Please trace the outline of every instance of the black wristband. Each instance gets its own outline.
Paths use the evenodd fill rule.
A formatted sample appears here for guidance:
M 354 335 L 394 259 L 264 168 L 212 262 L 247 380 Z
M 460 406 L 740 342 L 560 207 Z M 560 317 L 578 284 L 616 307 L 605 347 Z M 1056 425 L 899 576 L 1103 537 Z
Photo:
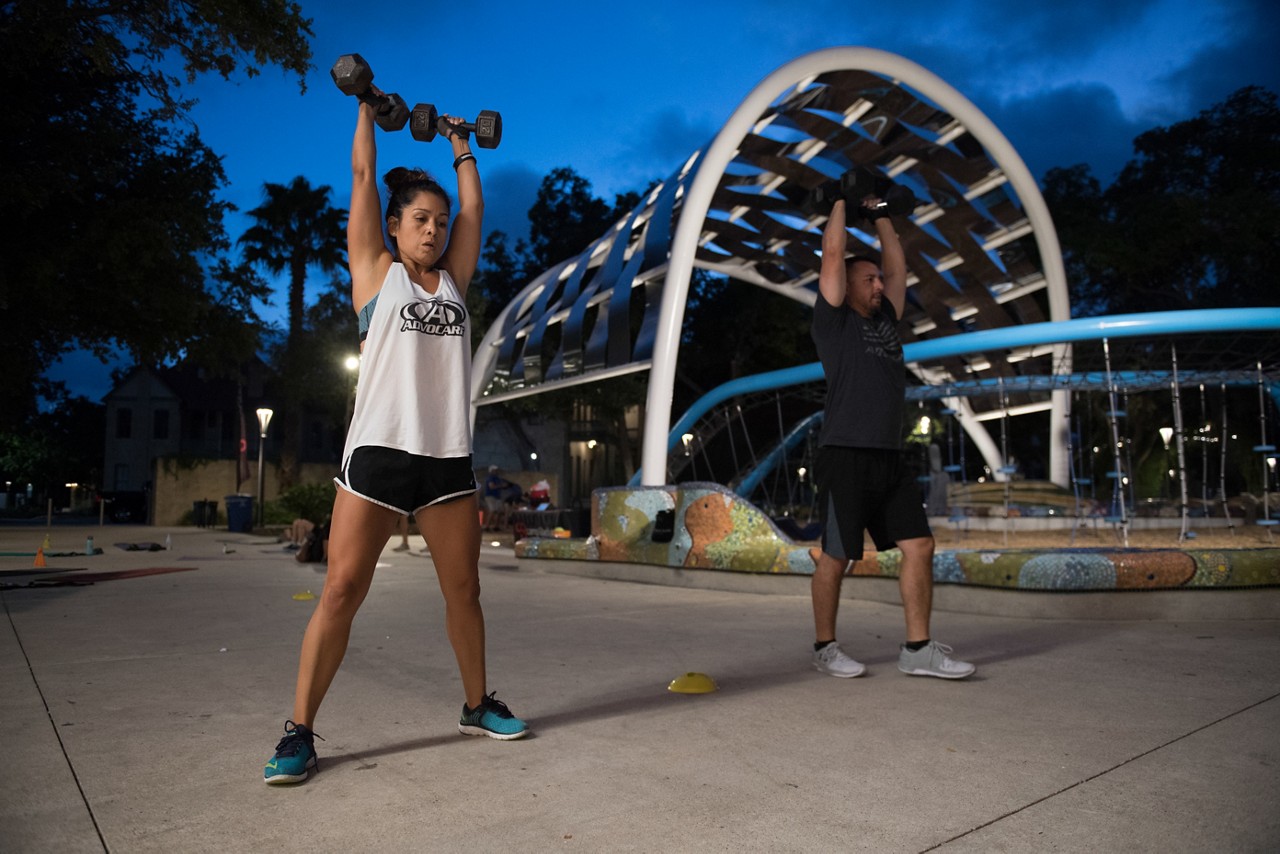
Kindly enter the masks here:
M 456 171 L 462 164 L 468 160 L 474 161 L 476 159 L 473 153 L 467 152 L 458 156 L 453 163 L 453 167 Z
M 873 222 L 879 219 L 891 217 L 891 213 L 886 204 L 883 202 L 873 207 L 868 207 L 864 205 L 859 205 L 858 210 L 859 215 L 868 221 Z

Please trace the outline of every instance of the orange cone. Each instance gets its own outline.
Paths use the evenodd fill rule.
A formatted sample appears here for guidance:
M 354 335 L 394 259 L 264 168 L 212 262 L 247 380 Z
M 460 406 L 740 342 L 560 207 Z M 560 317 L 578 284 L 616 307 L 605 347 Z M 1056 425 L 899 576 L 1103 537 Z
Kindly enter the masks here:
M 36 568 L 42 568 L 47 566 L 43 546 L 38 547 L 33 566 Z

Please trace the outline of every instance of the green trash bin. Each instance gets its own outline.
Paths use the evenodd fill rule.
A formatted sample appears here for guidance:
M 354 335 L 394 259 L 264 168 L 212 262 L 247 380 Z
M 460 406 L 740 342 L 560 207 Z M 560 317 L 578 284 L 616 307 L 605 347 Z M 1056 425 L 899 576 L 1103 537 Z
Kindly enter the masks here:
M 237 494 L 225 496 L 229 531 L 245 533 L 253 531 L 253 509 L 254 499 L 252 495 Z

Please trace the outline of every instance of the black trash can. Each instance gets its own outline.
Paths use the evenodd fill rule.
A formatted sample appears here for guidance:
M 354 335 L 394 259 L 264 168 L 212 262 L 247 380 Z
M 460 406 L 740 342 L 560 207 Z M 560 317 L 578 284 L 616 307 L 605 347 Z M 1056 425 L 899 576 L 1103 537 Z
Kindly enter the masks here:
M 193 501 L 193 524 L 199 527 L 215 527 L 217 523 L 217 502 L 207 500 Z
M 237 494 L 225 496 L 227 511 L 229 531 L 245 533 L 252 531 L 253 523 L 253 508 L 254 500 L 252 495 Z

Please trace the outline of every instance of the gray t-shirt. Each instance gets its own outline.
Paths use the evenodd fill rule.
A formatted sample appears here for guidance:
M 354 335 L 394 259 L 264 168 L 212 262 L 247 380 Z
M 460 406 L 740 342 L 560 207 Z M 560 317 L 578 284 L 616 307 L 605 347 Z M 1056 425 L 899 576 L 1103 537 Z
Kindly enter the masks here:
M 902 422 L 906 377 L 901 341 L 896 330 L 897 318 L 891 303 L 885 299 L 880 310 L 867 319 L 846 305 L 831 306 L 820 293 L 815 304 L 811 332 L 827 382 L 824 421 L 819 440 L 819 445 L 897 450 L 902 449 Z

